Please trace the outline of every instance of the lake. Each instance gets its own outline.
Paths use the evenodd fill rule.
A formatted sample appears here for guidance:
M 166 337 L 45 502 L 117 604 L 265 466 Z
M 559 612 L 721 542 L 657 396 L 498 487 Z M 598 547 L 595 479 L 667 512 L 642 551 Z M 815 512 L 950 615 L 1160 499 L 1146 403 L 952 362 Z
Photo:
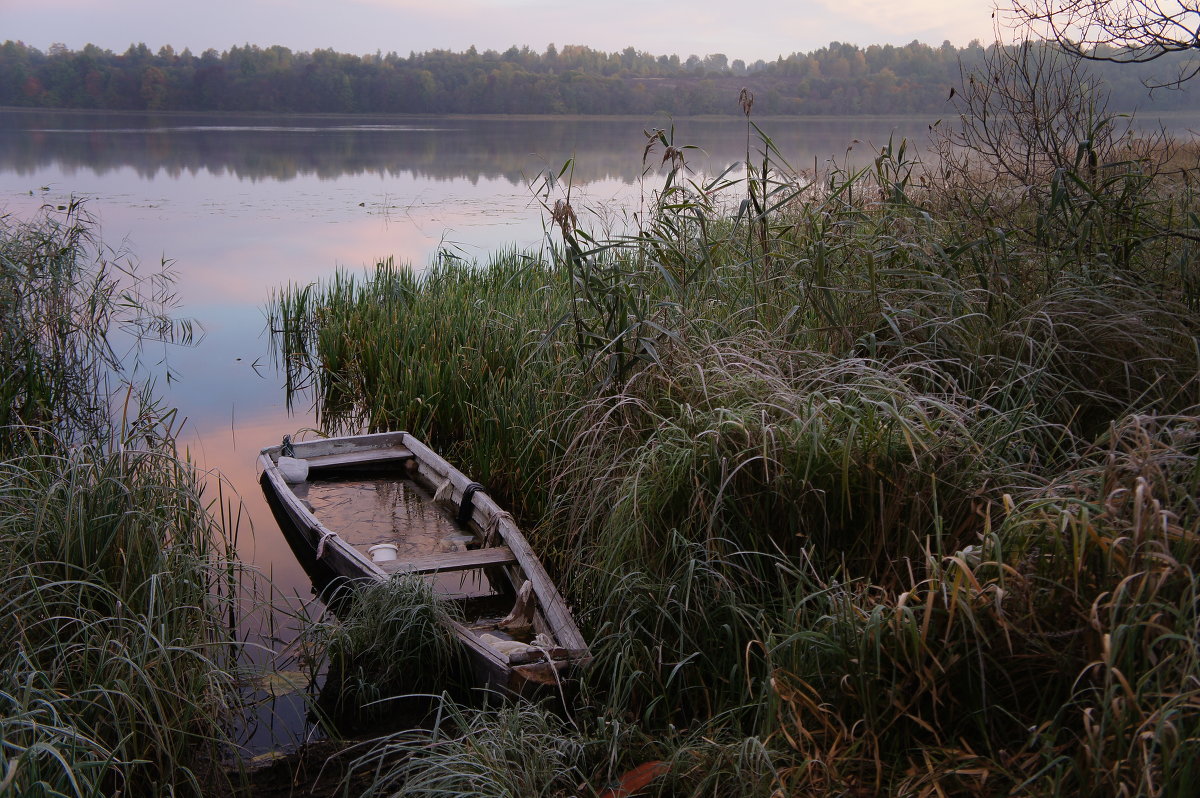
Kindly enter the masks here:
M 174 379 L 158 383 L 164 398 L 187 418 L 178 442 L 200 466 L 235 490 L 244 503 L 240 554 L 272 579 L 276 590 L 303 602 L 310 598 L 310 583 L 279 532 L 256 484 L 255 460 L 258 449 L 313 425 L 310 412 L 288 409 L 280 375 L 272 368 L 262 309 L 272 290 L 289 282 L 304 284 L 330 276 L 338 267 L 357 271 L 389 256 L 420 269 L 442 250 L 476 259 L 501 246 L 538 247 L 543 240 L 546 213 L 530 187 L 546 169 L 557 173 L 568 160 L 573 205 L 592 209 L 596 226 L 609 224 L 660 184 L 656 173 L 643 174 L 644 129 L 674 127 L 674 143 L 697 145 L 688 157 L 696 171 L 713 175 L 746 158 L 747 132 L 745 120 L 396 118 L 294 117 L 0 111 L 0 211 L 28 216 L 43 204 L 63 205 L 72 197 L 86 199 L 108 245 L 129 250 L 148 267 L 169 259 L 178 273 L 179 314 L 196 320 L 206 333 L 199 345 L 167 352 Z M 932 118 L 769 119 L 760 123 L 792 166 L 811 171 L 833 160 L 865 162 L 892 138 L 908 137 L 922 150 Z M 286 622 L 272 631 L 279 643 L 290 641 Z M 1173 123 L 1185 129 L 1194 119 Z

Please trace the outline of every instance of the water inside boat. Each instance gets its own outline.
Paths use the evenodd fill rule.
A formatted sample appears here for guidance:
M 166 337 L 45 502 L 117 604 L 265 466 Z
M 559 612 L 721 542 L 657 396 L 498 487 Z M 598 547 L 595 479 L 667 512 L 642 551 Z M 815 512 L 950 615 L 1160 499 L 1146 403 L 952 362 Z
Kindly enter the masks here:
M 430 495 L 410 479 L 373 476 L 369 478 L 348 476 L 316 479 L 292 486 L 297 497 L 307 502 L 316 518 L 369 558 L 368 549 L 377 544 L 391 544 L 397 546 L 397 559 L 402 561 L 413 557 L 468 550 L 477 542 L 473 534 L 459 526 L 436 505 Z M 471 598 L 494 595 L 493 591 L 482 569 L 474 569 L 428 576 L 438 594 L 451 598 Z

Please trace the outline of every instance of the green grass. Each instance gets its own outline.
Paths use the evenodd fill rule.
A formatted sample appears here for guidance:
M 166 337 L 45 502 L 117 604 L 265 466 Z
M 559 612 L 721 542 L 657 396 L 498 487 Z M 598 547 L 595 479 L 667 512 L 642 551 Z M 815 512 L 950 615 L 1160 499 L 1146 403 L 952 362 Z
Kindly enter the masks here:
M 113 377 L 113 387 L 139 373 L 138 345 L 150 339 L 185 344 L 193 339 L 192 323 L 169 316 L 174 300 L 172 274 L 166 261 L 158 271 L 142 271 L 129 253 L 107 248 L 100 239 L 97 226 L 81 201 L 73 201 L 60 212 L 46 210 L 26 220 L 0 215 L 0 318 L 4 323 L 0 354 L 0 452 L 8 451 L 29 437 L 46 432 L 68 440 L 107 435 L 109 423 L 108 397 L 98 395 L 105 380 Z
M 311 387 L 320 426 L 329 431 L 409 429 L 438 448 L 469 452 L 473 474 L 499 489 L 517 492 L 530 476 L 525 465 L 549 444 L 535 427 L 554 405 L 550 394 L 557 389 L 537 377 L 542 359 L 531 336 L 542 318 L 563 302 L 567 284 L 551 278 L 543 263 L 512 252 L 498 254 L 484 267 L 453 260 L 435 264 L 423 276 L 387 260 L 363 280 L 341 272 L 326 284 L 281 291 L 271 302 L 269 314 L 292 387 Z M 519 426 L 534 432 L 512 447 L 512 431 Z
M 326 423 L 405 428 L 430 439 L 518 512 L 582 622 L 596 657 L 581 686 L 581 712 L 556 725 L 529 708 L 455 713 L 443 743 L 405 741 L 397 770 L 375 759 L 382 783 L 423 795 L 487 782 L 496 793 L 552 794 L 610 780 L 597 750 L 628 769 L 647 740 L 647 759 L 708 761 L 705 778 L 657 780 L 654 794 L 699 794 L 732 783 L 758 794 L 1180 795 L 1194 777 L 1200 725 L 1200 645 L 1196 637 L 1200 398 L 1200 332 L 1195 257 L 1186 235 L 1195 204 L 1185 184 L 1129 159 L 1089 171 L 1057 171 L 1029 192 L 992 182 L 986 196 L 961 175 L 926 173 L 892 142 L 870 169 L 805 177 L 789 172 L 764 134 L 747 182 L 691 183 L 680 165 L 644 203 L 641 227 L 625 238 L 590 237 L 566 206 L 547 203 L 556 242 L 542 257 L 504 254 L 485 266 L 443 261 L 419 276 L 385 263 L 368 275 L 282 290 L 271 308 L 282 351 L 299 379 L 312 382 Z M 526 732 L 555 764 L 508 750 Z
M 170 301 L 169 274 L 139 277 L 129 259 L 105 249 L 81 207 L 74 202 L 61 214 L 50 211 L 27 221 L 0 220 L 0 365 L 0 616 L 0 633 L 6 642 L 0 660 L 0 796 L 204 795 L 231 788 L 236 777 L 229 774 L 232 722 L 239 709 L 237 674 L 240 645 L 230 621 L 240 569 L 231 550 L 236 528 L 221 528 L 192 466 L 175 455 L 172 415 L 134 382 L 136 363 L 117 356 L 117 348 L 149 338 L 180 340 L 191 333 L 163 313 Z M 108 388 L 125 383 L 116 397 Z
M 462 620 L 454 606 L 437 600 L 431 585 L 419 576 L 400 576 L 386 583 L 357 586 L 350 593 L 337 597 L 339 617 L 311 630 L 315 643 L 325 651 L 329 667 L 320 702 L 333 724 L 352 729 L 401 714 L 419 718 L 424 702 L 404 702 L 404 696 L 440 694 L 447 690 L 462 698 L 470 684 L 470 663 L 448 624 Z
M 567 719 L 541 705 L 518 703 L 479 713 L 449 702 L 431 728 L 400 732 L 374 741 L 357 760 L 354 769 L 374 776 L 363 796 L 526 796 L 597 795 L 618 787 L 631 771 L 648 765 L 658 771 L 650 786 L 681 796 L 725 795 L 769 796 L 780 775 L 772 754 L 761 740 L 673 733 L 663 738 L 649 738 L 634 725 L 610 719 L 599 720 Z
M 233 675 L 237 642 L 228 636 L 226 608 L 215 596 L 228 595 L 220 532 L 209 518 L 190 470 L 166 451 L 101 452 L 95 448 L 30 452 L 0 465 L 0 550 L 7 565 L 0 589 L 3 600 L 0 629 L 8 642 L 3 660 L 1 736 L 7 753 L 6 794 L 108 795 L 172 789 L 197 796 L 227 778 L 220 764 L 230 744 L 226 722 L 236 695 Z

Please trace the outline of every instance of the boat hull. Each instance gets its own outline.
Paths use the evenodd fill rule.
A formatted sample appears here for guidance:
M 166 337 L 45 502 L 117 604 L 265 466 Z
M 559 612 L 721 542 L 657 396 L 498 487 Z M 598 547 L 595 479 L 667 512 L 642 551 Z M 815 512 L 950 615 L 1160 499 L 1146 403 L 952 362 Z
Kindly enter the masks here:
M 486 687 L 525 695 L 549 687 L 559 687 L 590 660 L 590 652 L 566 604 L 513 520 L 476 484 L 419 441 L 403 431 L 294 443 L 294 456 L 308 463 L 310 479 L 353 473 L 400 475 L 440 498 L 479 545 L 464 551 L 405 558 L 378 564 L 336 530 L 325 526 L 286 480 L 278 465 L 282 447 L 267 447 L 259 455 L 260 482 L 276 520 L 318 591 L 327 596 L 331 587 L 384 582 L 399 573 L 438 574 L 460 570 L 480 571 L 500 594 L 516 595 L 525 583 L 534 598 L 531 622 L 542 643 L 537 649 L 505 653 L 480 637 L 487 628 L 453 623 L 451 630 L 471 659 L 478 682 Z

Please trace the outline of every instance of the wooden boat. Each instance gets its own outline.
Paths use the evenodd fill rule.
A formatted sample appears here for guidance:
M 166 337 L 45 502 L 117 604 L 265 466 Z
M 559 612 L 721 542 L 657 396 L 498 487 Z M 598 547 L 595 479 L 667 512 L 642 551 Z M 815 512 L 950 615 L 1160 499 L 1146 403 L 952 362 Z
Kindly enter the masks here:
M 452 631 L 467 651 L 484 686 L 523 692 L 531 685 L 558 684 L 570 671 L 589 662 L 590 653 L 567 605 L 515 523 L 479 486 L 405 431 L 298 442 L 263 449 L 259 456 L 260 482 L 277 519 L 302 561 L 310 557 L 328 574 L 348 580 L 385 581 L 400 573 L 424 575 L 444 600 L 461 602 L 465 608 L 485 608 L 465 623 L 452 622 Z M 402 528 L 397 535 L 393 518 L 363 534 L 354 515 L 355 505 L 368 505 L 371 510 L 396 499 L 397 490 L 415 491 L 426 505 L 435 503 L 453 510 L 432 521 L 420 517 L 416 526 L 450 526 L 433 551 L 404 551 L 391 560 L 389 550 L 406 547 Z M 324 484 L 337 491 L 340 480 L 360 479 L 327 503 L 350 509 L 350 519 L 332 529 L 322 509 L 311 502 Z M 307 464 L 307 478 L 291 484 L 282 472 L 296 465 L 288 456 Z M 391 534 L 400 544 L 388 541 Z

